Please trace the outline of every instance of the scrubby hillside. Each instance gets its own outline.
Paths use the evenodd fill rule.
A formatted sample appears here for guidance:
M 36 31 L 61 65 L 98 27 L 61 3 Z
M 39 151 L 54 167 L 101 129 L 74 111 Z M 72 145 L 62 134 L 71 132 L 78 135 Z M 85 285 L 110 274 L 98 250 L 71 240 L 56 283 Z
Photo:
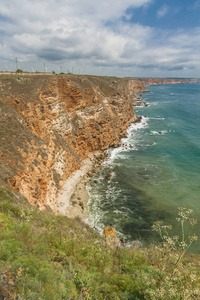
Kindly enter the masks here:
M 56 216 L 51 212 L 42 212 L 32 206 L 23 198 L 6 189 L 1 186 L 0 194 L 0 299 L 4 300 L 25 299 L 57 300 L 66 299 L 111 299 L 167 299 L 199 299 L 200 295 L 200 264 L 198 256 L 191 256 L 183 257 L 184 249 L 173 250 L 175 244 L 169 239 L 167 243 L 158 247 L 154 245 L 148 249 L 137 248 L 137 243 L 133 243 L 131 247 L 127 248 L 106 240 L 78 219 L 69 219 L 65 216 Z

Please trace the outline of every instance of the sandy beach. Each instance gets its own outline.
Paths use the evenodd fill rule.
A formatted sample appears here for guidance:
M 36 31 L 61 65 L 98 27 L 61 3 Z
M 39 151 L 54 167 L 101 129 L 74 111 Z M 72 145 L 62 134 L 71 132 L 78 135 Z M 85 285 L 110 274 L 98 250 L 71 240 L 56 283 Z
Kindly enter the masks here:
M 90 153 L 86 159 L 81 163 L 81 168 L 73 173 L 65 182 L 61 191 L 58 196 L 57 205 L 57 209 L 56 213 L 59 214 L 65 215 L 71 218 L 79 217 L 82 221 L 86 221 L 88 217 L 88 201 L 89 197 L 86 189 L 86 185 L 96 170 L 101 164 L 103 160 L 107 157 L 106 151 L 98 151 L 94 153 Z

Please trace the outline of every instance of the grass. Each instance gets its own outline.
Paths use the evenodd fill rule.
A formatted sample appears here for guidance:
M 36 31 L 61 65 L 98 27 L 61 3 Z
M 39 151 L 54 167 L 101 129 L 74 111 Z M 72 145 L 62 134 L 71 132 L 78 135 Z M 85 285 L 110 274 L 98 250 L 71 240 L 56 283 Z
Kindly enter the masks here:
M 178 250 L 170 249 L 167 244 L 153 245 L 148 249 L 124 248 L 110 245 L 99 235 L 79 220 L 71 220 L 64 216 L 56 216 L 50 212 L 40 212 L 35 207 L 31 207 L 27 201 L 1 186 L 0 191 L 0 292 L 2 299 L 50 299 L 54 300 L 65 299 L 192 299 L 199 299 L 199 277 L 200 273 L 198 256 L 186 256 L 176 265 L 172 275 L 174 257 L 178 257 Z
M 0 221 L 1 230 L 0 235 L 1 287 L 1 293 L 5 295 L 5 299 L 18 299 L 19 295 L 24 299 L 66 299 L 68 296 L 71 299 L 78 299 L 81 294 L 89 299 L 122 299 L 128 290 L 135 293 L 137 289 L 132 283 L 132 277 L 129 276 L 130 271 L 134 274 L 137 265 L 141 265 L 141 261 L 146 261 L 143 257 L 136 259 L 134 264 L 128 265 L 129 271 L 125 271 L 125 268 L 128 252 L 120 248 L 120 254 L 108 246 L 102 238 L 86 225 L 77 220 L 71 220 L 63 216 L 56 216 L 52 213 L 40 212 L 26 203 L 20 204 L 13 194 L 4 188 L 1 188 L 0 193 Z

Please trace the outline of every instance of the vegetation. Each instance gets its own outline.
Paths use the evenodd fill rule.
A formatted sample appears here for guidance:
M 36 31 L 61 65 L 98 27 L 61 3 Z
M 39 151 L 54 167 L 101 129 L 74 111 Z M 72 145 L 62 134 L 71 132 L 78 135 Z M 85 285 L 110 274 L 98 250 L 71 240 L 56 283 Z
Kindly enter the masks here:
M 23 70 L 19 69 L 18 70 L 17 68 L 16 73 L 23 73 Z
M 159 222 L 154 225 L 154 229 L 160 234 L 162 241 L 160 245 L 152 245 L 147 249 L 125 248 L 107 242 L 98 234 L 78 219 L 72 220 L 64 216 L 55 216 L 51 211 L 41 212 L 27 203 L 25 199 L 1 186 L 0 191 L 0 291 L 1 299 L 49 299 L 53 300 L 66 299 L 168 299 L 200 299 L 199 278 L 200 273 L 198 256 L 186 255 L 186 251 L 196 237 L 189 232 L 187 236 L 185 226 L 188 222 L 193 228 L 196 221 L 191 218 L 192 211 L 181 209 L 179 213 L 179 219 L 182 229 L 182 237 L 170 237 L 170 226 L 166 226 Z

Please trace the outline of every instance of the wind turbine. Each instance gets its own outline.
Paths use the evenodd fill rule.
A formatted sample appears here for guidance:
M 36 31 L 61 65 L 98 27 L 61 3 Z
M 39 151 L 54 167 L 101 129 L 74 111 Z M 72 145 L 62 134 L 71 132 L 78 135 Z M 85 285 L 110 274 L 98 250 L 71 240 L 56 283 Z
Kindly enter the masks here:
M 47 72 L 46 64 L 44 62 L 44 72 Z
M 16 70 L 18 70 L 18 61 L 17 57 L 15 58 L 16 64 Z

